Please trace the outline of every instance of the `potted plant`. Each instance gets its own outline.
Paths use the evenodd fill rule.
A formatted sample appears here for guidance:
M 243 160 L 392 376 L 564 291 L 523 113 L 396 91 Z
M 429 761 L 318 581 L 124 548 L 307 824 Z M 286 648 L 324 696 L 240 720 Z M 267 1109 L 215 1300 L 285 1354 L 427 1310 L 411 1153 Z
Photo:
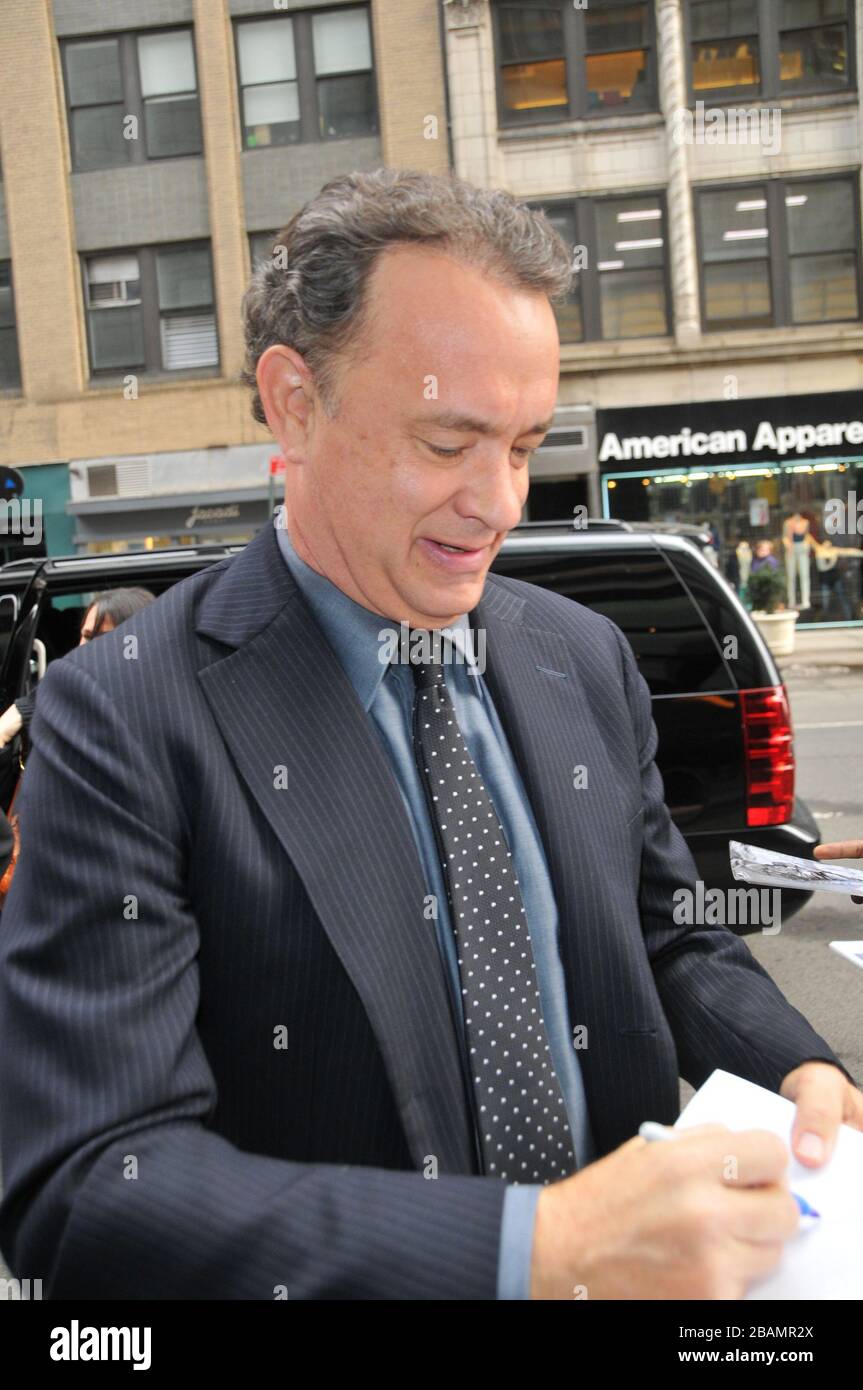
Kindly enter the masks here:
M 766 566 L 750 574 L 746 590 L 746 597 L 753 619 L 764 637 L 771 652 L 776 656 L 787 656 L 793 654 L 795 643 L 795 626 L 798 615 L 797 610 L 785 608 L 786 588 L 784 574 L 777 568 Z

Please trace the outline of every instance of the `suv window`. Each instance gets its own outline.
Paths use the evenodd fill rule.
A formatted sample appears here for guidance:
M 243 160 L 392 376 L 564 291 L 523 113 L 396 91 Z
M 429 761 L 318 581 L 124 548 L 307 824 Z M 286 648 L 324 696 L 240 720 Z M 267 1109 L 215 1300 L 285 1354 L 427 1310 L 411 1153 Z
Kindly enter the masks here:
M 578 552 L 574 548 L 546 555 L 500 554 L 493 567 L 497 572 L 549 588 L 607 616 L 621 628 L 633 648 L 639 668 L 654 696 L 665 696 L 697 692 L 735 689 L 719 650 L 698 609 L 665 558 L 655 551 Z

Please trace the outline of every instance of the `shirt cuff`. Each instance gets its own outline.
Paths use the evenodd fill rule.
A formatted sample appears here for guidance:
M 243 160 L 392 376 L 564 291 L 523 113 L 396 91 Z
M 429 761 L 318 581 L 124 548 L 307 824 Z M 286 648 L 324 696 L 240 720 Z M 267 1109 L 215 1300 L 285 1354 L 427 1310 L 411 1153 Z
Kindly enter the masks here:
M 541 1185 L 509 1184 L 504 1197 L 501 1226 L 501 1237 L 498 1266 L 497 1295 L 498 1300 L 529 1300 L 535 1216 L 539 1196 L 543 1189 Z

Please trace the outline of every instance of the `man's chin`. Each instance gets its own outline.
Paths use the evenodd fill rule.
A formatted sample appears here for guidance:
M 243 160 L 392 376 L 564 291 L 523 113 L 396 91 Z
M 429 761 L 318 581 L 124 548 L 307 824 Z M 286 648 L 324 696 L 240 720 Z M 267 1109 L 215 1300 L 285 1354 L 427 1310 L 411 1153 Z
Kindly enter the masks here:
M 422 615 L 422 624 L 415 622 L 417 626 L 441 627 L 464 613 L 469 613 L 481 600 L 488 571 L 480 575 L 463 576 L 459 581 L 434 585 L 410 595 L 412 612 L 417 616 Z

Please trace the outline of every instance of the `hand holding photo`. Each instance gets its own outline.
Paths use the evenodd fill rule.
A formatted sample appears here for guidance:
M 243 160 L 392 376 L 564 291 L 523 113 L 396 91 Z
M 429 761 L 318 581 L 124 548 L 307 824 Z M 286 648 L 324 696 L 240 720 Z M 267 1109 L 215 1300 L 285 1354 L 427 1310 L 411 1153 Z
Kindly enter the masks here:
M 764 849 L 732 840 L 729 844 L 731 870 L 734 879 L 755 885 L 794 889 L 822 890 L 853 895 L 863 894 L 863 871 L 834 866 Z

